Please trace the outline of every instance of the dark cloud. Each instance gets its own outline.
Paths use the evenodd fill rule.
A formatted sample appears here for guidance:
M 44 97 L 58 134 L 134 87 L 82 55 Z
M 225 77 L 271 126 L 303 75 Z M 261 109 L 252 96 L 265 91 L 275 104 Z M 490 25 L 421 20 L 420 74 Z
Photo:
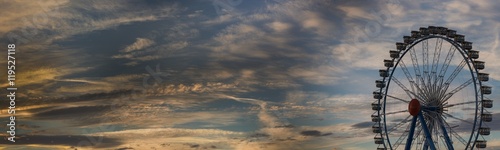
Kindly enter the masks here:
M 116 149 L 114 150 L 134 150 L 134 148 L 130 147 L 125 147 Z
M 29 106 L 45 104 L 53 104 L 70 103 L 86 101 L 90 101 L 106 99 L 110 99 L 124 97 L 128 96 L 134 92 L 139 92 L 139 91 L 127 89 L 123 89 L 121 90 L 117 90 L 106 92 L 86 93 L 82 93 L 78 95 L 73 96 L 53 97 L 36 98 L 32 97 L 25 97 L 29 100 L 24 101 L 20 101 L 16 102 L 18 105 L 23 106 Z
M 193 144 L 189 146 L 192 148 L 197 148 L 201 146 L 198 144 Z
M 89 146 L 95 148 L 106 148 L 118 146 L 122 144 L 118 139 L 104 137 L 102 136 L 93 136 L 87 135 L 89 136 L 77 135 L 20 135 L 21 138 L 17 139 L 15 143 L 13 143 L 7 140 L 0 140 L 0 144 L 17 145 L 35 144 L 46 145 L 58 145 L 75 146 L 73 147 L 82 146 Z M 93 139 L 97 141 L 92 141 L 88 139 Z M 96 142 L 92 144 L 91 142 Z
M 321 131 L 315 130 L 307 130 L 300 132 L 301 135 L 308 136 L 313 136 L 317 137 L 322 136 L 328 136 L 334 134 L 332 133 L 322 133 Z
M 485 122 L 484 124 L 489 127 L 492 129 L 490 130 L 496 130 L 496 131 L 500 130 L 500 113 L 495 113 L 493 114 L 492 115 L 492 121 L 490 122 Z
M 253 134 L 249 137 L 253 138 L 264 137 L 269 137 L 270 135 L 269 134 L 261 133 L 254 133 L 256 134 Z
M 108 106 L 81 106 L 77 107 L 63 108 L 59 109 L 51 110 L 35 114 L 34 113 L 34 117 L 41 118 L 52 118 L 56 117 L 60 119 L 63 117 L 68 116 L 66 117 L 76 116 L 80 116 L 84 114 L 87 115 L 93 115 L 102 113 L 105 111 L 109 110 L 110 107 Z
M 475 121 L 474 120 L 473 118 L 469 118 L 464 120 L 468 122 L 460 121 L 458 121 L 454 119 L 450 119 L 455 121 L 450 125 L 452 126 L 457 125 L 459 126 L 453 129 L 454 130 L 457 132 L 470 132 L 472 127 L 472 125 L 471 123 Z M 482 125 L 484 127 L 489 127 L 491 131 L 496 131 L 500 130 L 500 113 L 493 113 L 492 116 L 492 121 L 490 122 L 483 122 Z M 470 123 L 466 123 L 469 122 L 471 122 Z
M 357 128 L 368 128 L 372 126 L 373 126 L 374 123 L 372 122 L 362 122 L 352 125 L 352 127 Z

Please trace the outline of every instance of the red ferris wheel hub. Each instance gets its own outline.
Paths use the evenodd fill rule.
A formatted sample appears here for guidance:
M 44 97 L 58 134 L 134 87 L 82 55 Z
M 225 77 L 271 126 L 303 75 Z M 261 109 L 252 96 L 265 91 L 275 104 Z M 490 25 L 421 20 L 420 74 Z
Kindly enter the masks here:
M 421 107 L 420 102 L 416 99 L 412 99 L 409 104 L 408 109 L 409 113 L 413 116 L 419 115 L 418 114 L 420 111 Z

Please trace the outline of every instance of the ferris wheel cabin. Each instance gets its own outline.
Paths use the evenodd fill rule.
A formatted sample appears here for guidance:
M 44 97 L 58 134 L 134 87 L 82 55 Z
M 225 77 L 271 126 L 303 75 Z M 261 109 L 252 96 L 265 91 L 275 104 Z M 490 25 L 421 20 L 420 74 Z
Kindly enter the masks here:
M 390 57 L 393 58 L 399 58 L 400 51 L 399 53 L 399 51 L 391 50 L 390 53 Z
M 473 61 L 473 63 L 475 67 L 476 68 L 480 70 L 484 69 L 485 67 L 485 62 L 483 61 Z
M 373 103 L 371 104 L 372 106 L 372 110 L 381 110 L 381 105 L 377 103 Z
M 478 73 L 478 80 L 483 81 L 488 81 L 489 79 L 489 74 L 487 73 Z
M 381 121 L 381 119 L 377 114 L 373 114 L 372 116 L 371 114 L 372 122 L 377 122 Z
M 492 120 L 492 114 L 488 113 L 485 113 L 481 115 L 481 120 L 487 122 L 491 122 Z
M 434 26 L 428 26 L 428 30 L 430 34 L 437 34 L 438 32 L 438 28 Z
M 383 137 L 374 137 L 375 144 L 384 144 L 384 142 L 382 138 Z
M 485 100 L 482 100 L 482 106 L 485 108 L 492 108 L 493 103 L 492 100 L 487 99 L 483 99 Z
M 491 94 L 492 87 L 488 86 L 483 86 L 485 85 L 481 86 L 481 90 L 482 94 Z
M 373 92 L 373 95 L 374 99 L 381 99 L 382 98 L 382 94 L 379 92 L 375 92 L 377 91 Z
M 376 83 L 376 87 L 380 88 L 384 88 L 385 87 L 385 83 L 381 80 L 376 80 L 375 83 Z
M 447 35 L 447 31 L 448 29 L 444 27 L 435 27 L 437 28 L 436 31 L 437 29 L 437 34 L 443 35 Z
M 468 53 L 468 57 L 474 59 L 478 59 L 479 57 L 479 51 L 473 50 L 469 50 Z
M 454 30 L 448 29 L 447 32 L 446 36 L 450 38 L 452 38 L 456 35 L 456 31 Z
M 420 32 L 418 31 L 411 31 L 411 37 L 415 39 L 420 37 Z
M 429 32 L 427 28 L 422 27 L 420 28 L 419 29 L 420 35 L 424 35 L 423 36 L 429 35 Z
M 465 40 L 462 44 L 462 47 L 467 50 L 471 50 L 472 48 L 472 42 L 466 41 Z
M 394 66 L 394 62 L 391 60 L 386 60 L 388 59 L 384 60 L 384 66 L 387 67 L 393 67 Z
M 457 33 L 454 37 L 455 42 L 461 43 L 464 42 L 465 38 L 464 35 L 458 34 Z
M 490 135 L 490 128 L 486 127 L 482 127 L 480 128 L 479 129 L 479 133 L 482 135 Z
M 377 124 L 373 126 L 372 125 L 372 129 L 373 133 L 381 133 L 382 132 L 382 128 Z
M 405 50 L 406 46 L 404 43 L 397 42 L 396 44 L 397 50 L 401 51 Z
M 406 45 L 407 43 L 407 45 L 413 42 L 413 38 L 410 36 L 403 36 L 403 39 L 405 40 L 403 40 Z
M 378 71 L 380 72 L 379 73 L 380 77 L 388 77 L 389 75 L 387 71 L 388 70 L 382 69 Z
M 481 140 L 477 140 L 476 142 L 475 140 L 476 148 L 486 148 L 486 141 Z

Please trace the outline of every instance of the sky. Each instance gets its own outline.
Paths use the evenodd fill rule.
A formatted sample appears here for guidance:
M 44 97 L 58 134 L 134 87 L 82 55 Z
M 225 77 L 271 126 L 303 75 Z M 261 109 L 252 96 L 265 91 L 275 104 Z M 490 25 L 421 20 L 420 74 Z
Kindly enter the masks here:
M 371 116 L 372 91 L 376 90 L 375 80 L 379 79 L 378 70 L 384 68 L 383 59 L 389 59 L 389 51 L 413 30 L 429 26 L 444 26 L 463 34 L 481 54 L 479 59 L 486 62 L 486 72 L 491 74 L 487 84 L 494 89 L 489 98 L 494 100 L 494 107 L 489 109 L 495 119 L 489 125 L 493 134 L 487 137 L 489 149 L 500 149 L 498 110 L 500 96 L 496 91 L 500 78 L 499 47 L 500 3 L 486 0 L 466 1 L 434 1 L 382 0 L 378 1 L 320 0 L 309 1 L 297 0 L 200 0 L 184 1 L 140 0 L 106 1 L 95 0 L 85 1 L 50 0 L 38 2 L 19 0 L 0 2 L 0 45 L 16 44 L 17 133 L 21 138 L 14 144 L 4 140 L 0 141 L 0 149 L 122 149 L 234 149 L 238 150 L 279 149 L 327 149 L 331 150 L 376 149 L 373 139 Z M 0 121 L 7 123 L 7 102 L 1 102 Z M 7 80 L 1 80 L 1 87 L 7 87 Z M 3 58 L 0 63 L 7 64 Z

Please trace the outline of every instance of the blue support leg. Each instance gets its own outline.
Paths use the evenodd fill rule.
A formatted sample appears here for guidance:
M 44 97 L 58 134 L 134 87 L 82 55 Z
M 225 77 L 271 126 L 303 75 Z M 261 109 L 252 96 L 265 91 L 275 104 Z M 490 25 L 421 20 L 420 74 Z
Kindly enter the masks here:
M 410 150 L 411 148 L 411 144 L 413 140 L 413 137 L 416 124 L 417 116 L 414 116 L 412 120 L 410 129 L 406 144 L 405 149 L 406 150 Z
M 449 150 L 454 150 L 454 149 L 451 139 L 450 139 L 445 127 L 442 119 L 439 119 L 440 123 L 440 126 L 444 136 L 447 146 Z
M 422 113 L 421 111 L 418 115 L 419 119 L 420 119 L 421 125 L 423 129 L 426 136 L 426 142 L 429 146 L 431 150 L 436 150 L 434 143 L 431 137 L 431 134 L 429 130 L 422 114 Z

